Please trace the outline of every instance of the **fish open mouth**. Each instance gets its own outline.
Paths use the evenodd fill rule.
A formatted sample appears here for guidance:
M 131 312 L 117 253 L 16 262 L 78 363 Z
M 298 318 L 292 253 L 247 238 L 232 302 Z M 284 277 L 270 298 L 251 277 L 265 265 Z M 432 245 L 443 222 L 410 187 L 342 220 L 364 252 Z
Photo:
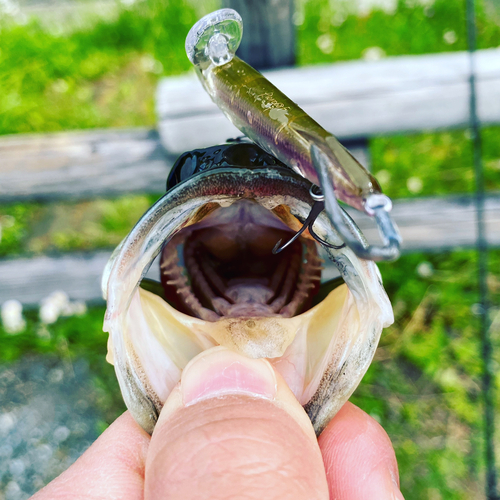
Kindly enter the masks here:
M 321 431 L 355 389 L 371 362 L 382 328 L 392 323 L 392 309 L 381 283 L 377 266 L 372 262 L 358 259 L 349 248 L 324 248 L 306 231 L 283 251 L 275 255 L 273 249 L 279 240 L 288 241 L 300 229 L 314 202 L 310 195 L 310 182 L 286 168 L 265 166 L 256 168 L 228 166 L 200 173 L 175 186 L 148 211 L 114 253 L 103 276 L 103 292 L 108 302 L 104 328 L 109 333 L 108 360 L 114 364 L 125 402 L 138 423 L 148 432 L 152 432 L 162 405 L 179 380 L 183 369 L 194 356 L 211 347 L 221 345 L 253 358 L 267 358 L 280 373 L 308 413 L 317 433 Z M 315 232 L 330 243 L 341 247 L 342 241 L 325 215 L 321 213 L 315 222 Z M 342 278 L 320 287 L 326 257 L 337 267 Z M 153 261 L 160 266 L 161 284 L 143 279 Z M 363 242 L 362 236 L 346 213 L 345 218 L 355 236 Z
M 292 237 L 293 233 L 278 217 L 255 202 L 248 200 L 240 200 L 227 207 L 218 206 L 200 222 L 183 230 L 164 246 L 161 257 L 161 279 L 167 300 L 179 310 L 205 320 L 215 322 L 223 318 L 268 317 L 290 318 L 305 310 L 318 290 L 321 277 L 321 262 L 314 242 L 305 238 L 298 240 L 279 254 L 271 253 L 278 240 Z

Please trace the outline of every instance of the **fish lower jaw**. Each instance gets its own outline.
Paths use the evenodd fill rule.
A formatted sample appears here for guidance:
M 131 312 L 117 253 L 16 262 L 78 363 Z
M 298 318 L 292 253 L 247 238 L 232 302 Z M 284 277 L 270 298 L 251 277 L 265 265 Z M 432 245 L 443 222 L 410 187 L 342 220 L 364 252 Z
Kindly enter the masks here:
M 282 376 L 302 404 L 307 403 L 319 385 L 335 345 L 332 340 L 339 328 L 344 329 L 349 318 L 345 317 L 345 303 L 350 300 L 347 286 L 343 285 L 336 289 L 320 304 L 300 315 L 292 318 L 274 317 L 255 317 L 223 318 L 214 323 L 189 316 L 176 310 L 157 295 L 139 288 L 136 292 L 130 305 L 124 334 L 126 349 L 134 371 L 150 393 L 151 400 L 163 403 L 179 380 L 183 369 L 191 359 L 206 349 L 220 345 L 251 358 L 267 358 Z

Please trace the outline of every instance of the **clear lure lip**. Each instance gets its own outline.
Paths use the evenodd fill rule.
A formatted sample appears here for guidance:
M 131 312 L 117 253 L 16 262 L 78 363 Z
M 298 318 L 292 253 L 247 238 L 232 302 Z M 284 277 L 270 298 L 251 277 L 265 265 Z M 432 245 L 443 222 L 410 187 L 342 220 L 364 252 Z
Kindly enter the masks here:
M 186 50 L 188 57 L 195 67 L 204 88 L 233 124 L 252 140 L 313 183 L 320 186 L 324 197 L 325 211 L 344 242 L 358 257 L 375 261 L 396 259 L 400 252 L 401 239 L 398 229 L 390 215 L 392 204 L 390 199 L 382 193 L 377 181 L 338 141 L 334 136 L 325 130 L 260 74 L 235 55 L 243 33 L 242 19 L 237 12 L 231 9 L 221 9 L 202 18 L 191 29 L 186 39 Z M 338 201 L 346 203 L 374 218 L 382 240 L 383 245 L 370 245 L 359 243 L 353 235 L 352 226 L 344 220 Z

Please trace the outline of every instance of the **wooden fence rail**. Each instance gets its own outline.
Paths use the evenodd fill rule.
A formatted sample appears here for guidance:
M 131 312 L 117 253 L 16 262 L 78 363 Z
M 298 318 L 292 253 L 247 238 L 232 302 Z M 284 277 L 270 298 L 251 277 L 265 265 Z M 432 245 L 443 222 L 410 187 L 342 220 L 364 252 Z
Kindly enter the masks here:
M 78 199 L 121 194 L 125 192 L 162 192 L 172 161 L 159 142 L 158 133 L 153 129 L 138 128 L 127 130 L 95 130 L 44 134 L 0 136 L 0 203 L 33 200 L 51 201 L 65 199 Z
M 381 134 L 419 131 L 469 126 L 469 61 L 467 52 L 454 52 L 428 55 L 391 57 L 375 62 L 355 61 L 319 66 L 293 68 L 264 72 L 271 82 L 297 103 L 325 128 L 344 140 Z M 162 79 L 157 92 L 157 109 L 160 137 L 166 149 L 174 153 L 219 143 L 240 133 L 220 112 L 193 75 Z M 500 123 L 500 49 L 489 49 L 476 52 L 476 78 L 479 120 L 483 123 Z
M 54 257 L 47 256 L 0 261 L 0 304 L 6 300 L 14 298 L 28 305 L 34 305 L 55 290 L 63 290 L 73 299 L 95 302 L 101 302 L 100 281 L 103 269 L 110 255 L 111 251 L 97 251 L 86 254 L 77 253 Z M 394 217 L 401 230 L 404 241 L 403 252 L 420 251 L 439 251 L 473 247 L 475 243 L 476 232 L 474 203 L 471 197 L 455 197 L 451 198 L 434 198 L 396 201 L 393 211 Z M 485 205 L 485 218 L 489 245 L 500 247 L 500 195 L 487 197 Z M 377 235 L 372 221 L 359 217 L 359 212 L 351 211 L 351 215 L 356 219 L 369 240 L 376 241 Z M 152 266 L 148 276 L 158 280 L 158 267 Z M 337 272 L 330 265 L 323 273 L 332 278 Z

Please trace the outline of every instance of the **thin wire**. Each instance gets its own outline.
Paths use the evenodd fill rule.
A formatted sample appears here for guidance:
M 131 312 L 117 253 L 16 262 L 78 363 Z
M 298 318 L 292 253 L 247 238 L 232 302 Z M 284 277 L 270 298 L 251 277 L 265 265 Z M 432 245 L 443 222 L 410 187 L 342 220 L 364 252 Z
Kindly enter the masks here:
M 494 379 L 492 363 L 492 352 L 493 348 L 489 331 L 489 304 L 487 284 L 488 260 L 488 250 L 485 230 L 484 213 L 484 202 L 485 194 L 480 123 L 477 113 L 476 79 L 475 75 L 476 27 L 475 9 L 474 0 L 466 0 L 467 18 L 467 32 L 470 73 L 469 77 L 470 91 L 470 109 L 469 122 L 472 140 L 476 188 L 476 210 L 477 236 L 476 243 L 478 263 L 478 281 L 480 308 L 479 313 L 483 363 L 483 376 L 482 385 L 484 405 L 484 425 L 486 476 L 486 496 L 488 500 L 498 500 L 494 442 L 495 427 L 494 422 Z

